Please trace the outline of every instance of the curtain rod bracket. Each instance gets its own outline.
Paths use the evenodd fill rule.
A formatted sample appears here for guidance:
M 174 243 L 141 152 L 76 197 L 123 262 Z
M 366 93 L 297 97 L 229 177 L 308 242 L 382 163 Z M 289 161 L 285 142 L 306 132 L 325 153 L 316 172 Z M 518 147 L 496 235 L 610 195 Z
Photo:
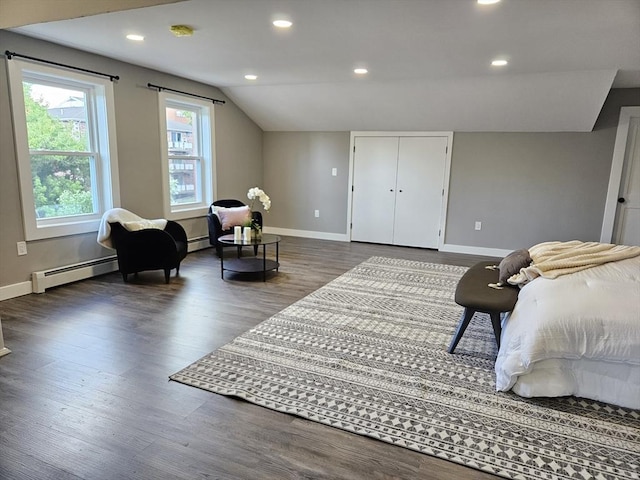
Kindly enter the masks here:
M 112 82 L 121 78 L 117 75 L 114 75 L 91 70 L 82 68 L 60 63 L 47 60 L 25 55 L 20 54 L 6 50 L 5 53 L 6 58 L 10 60 L 14 57 L 24 58 L 30 60 L 38 62 L 57 66 L 79 71 L 109 78 Z

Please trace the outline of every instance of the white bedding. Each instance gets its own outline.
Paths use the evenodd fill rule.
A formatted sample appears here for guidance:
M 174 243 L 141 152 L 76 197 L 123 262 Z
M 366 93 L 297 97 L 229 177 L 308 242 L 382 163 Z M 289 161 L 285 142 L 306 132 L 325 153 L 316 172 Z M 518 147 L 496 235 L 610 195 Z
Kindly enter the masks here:
M 497 391 L 511 390 L 524 397 L 575 395 L 640 410 L 640 256 L 609 263 L 552 279 L 539 277 L 522 288 L 513 311 L 504 321 L 501 339 L 501 345 L 495 365 Z

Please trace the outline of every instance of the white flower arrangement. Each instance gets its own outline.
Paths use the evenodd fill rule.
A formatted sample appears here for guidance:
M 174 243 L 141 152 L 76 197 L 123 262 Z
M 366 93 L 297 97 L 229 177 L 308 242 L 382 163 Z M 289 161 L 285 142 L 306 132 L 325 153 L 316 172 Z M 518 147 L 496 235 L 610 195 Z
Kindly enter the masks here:
M 253 210 L 253 205 L 257 197 L 261 203 L 265 211 L 269 210 L 271 206 L 271 201 L 268 195 L 261 189 L 257 187 L 253 187 L 248 190 L 247 197 L 251 200 L 250 209 Z

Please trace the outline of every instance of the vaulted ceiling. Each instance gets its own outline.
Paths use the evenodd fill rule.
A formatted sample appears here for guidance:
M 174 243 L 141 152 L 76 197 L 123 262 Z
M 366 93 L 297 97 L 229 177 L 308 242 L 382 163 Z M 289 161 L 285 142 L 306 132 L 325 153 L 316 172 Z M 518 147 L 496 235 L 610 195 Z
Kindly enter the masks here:
M 494 5 L 480 5 L 474 0 L 188 0 L 179 2 L 22 26 L 13 31 L 217 86 L 266 131 L 433 130 L 474 131 L 591 131 L 609 90 L 613 87 L 640 87 L 640 0 L 504 0 Z M 168 28 L 180 23 L 194 28 L 193 36 L 175 37 Z M 289 29 L 278 29 L 270 23 L 278 17 L 294 22 Z M 145 36 L 144 42 L 133 42 L 124 37 L 131 32 Z M 508 60 L 506 67 L 491 66 L 493 59 Z M 365 76 L 352 71 L 358 67 L 369 69 Z M 256 80 L 245 80 L 245 73 L 258 75 Z

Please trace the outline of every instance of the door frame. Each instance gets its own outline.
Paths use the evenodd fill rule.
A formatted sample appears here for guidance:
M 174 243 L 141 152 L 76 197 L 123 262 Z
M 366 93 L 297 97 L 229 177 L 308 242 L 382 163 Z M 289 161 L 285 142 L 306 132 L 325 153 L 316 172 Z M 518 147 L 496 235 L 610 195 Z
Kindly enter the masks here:
M 601 231 L 600 242 L 605 243 L 611 243 L 613 240 L 615 220 L 618 202 L 617 201 L 621 185 L 630 121 L 631 117 L 640 117 L 640 106 L 635 106 L 631 107 L 621 107 L 619 121 L 617 129 L 609 181 Z
M 453 137 L 453 131 L 430 132 L 410 131 L 351 131 L 350 136 L 349 159 L 348 198 L 347 213 L 348 211 L 346 228 L 348 241 L 351 241 L 351 229 L 352 219 L 354 164 L 355 137 L 447 137 L 447 147 L 445 161 L 444 182 L 442 196 L 442 202 L 440 214 L 438 246 L 438 250 L 441 250 L 444 244 L 449 191 L 451 164 Z

